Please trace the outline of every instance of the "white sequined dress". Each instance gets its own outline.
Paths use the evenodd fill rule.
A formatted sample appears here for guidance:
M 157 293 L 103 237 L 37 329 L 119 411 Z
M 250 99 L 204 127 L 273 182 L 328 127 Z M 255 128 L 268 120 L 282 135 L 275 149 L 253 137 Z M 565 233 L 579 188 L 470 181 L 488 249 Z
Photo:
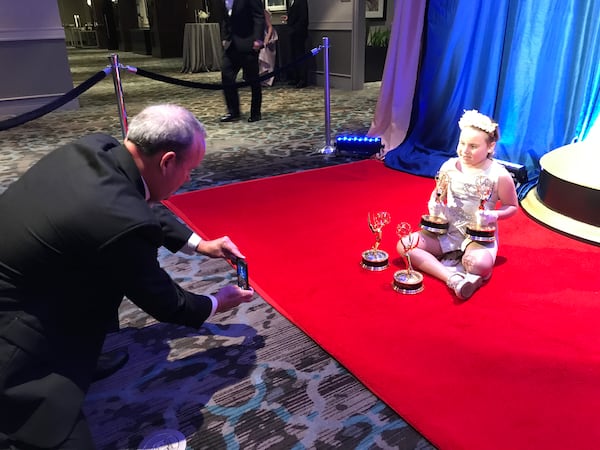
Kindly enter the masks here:
M 449 231 L 445 234 L 438 237 L 443 252 L 447 253 L 457 250 L 464 249 L 463 242 L 467 238 L 466 231 L 467 225 L 475 220 L 475 216 L 480 204 L 480 199 L 475 182 L 476 176 L 483 175 L 490 179 L 494 185 L 492 192 L 486 203 L 486 209 L 494 210 L 498 199 L 498 178 L 507 173 L 506 168 L 493 160 L 487 169 L 482 170 L 478 173 L 464 173 L 459 170 L 458 165 L 459 159 L 455 157 L 448 160 L 441 166 L 440 171 L 448 173 L 449 181 L 447 195 L 447 206 L 445 214 L 449 222 Z

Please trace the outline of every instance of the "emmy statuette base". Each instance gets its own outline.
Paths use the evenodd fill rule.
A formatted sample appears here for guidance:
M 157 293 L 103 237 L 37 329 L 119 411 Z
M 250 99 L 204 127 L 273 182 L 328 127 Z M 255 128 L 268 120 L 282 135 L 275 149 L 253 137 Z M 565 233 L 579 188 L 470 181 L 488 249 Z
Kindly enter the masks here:
M 428 231 L 432 233 L 441 235 L 446 233 L 449 227 L 449 223 L 445 218 L 431 215 L 423 215 L 421 218 L 420 225 L 422 229 Z
M 423 275 L 419 272 L 412 270 L 411 271 L 404 269 L 404 270 L 395 271 L 392 286 L 395 291 L 404 294 L 415 294 L 420 293 L 424 289 L 423 280 Z
M 483 226 L 471 225 L 466 228 L 466 233 L 471 240 L 479 242 L 495 242 L 496 226 Z
M 365 269 L 371 271 L 381 271 L 387 269 L 389 266 L 389 257 L 388 253 L 382 250 L 376 249 L 370 249 L 362 252 L 362 257 L 361 266 Z

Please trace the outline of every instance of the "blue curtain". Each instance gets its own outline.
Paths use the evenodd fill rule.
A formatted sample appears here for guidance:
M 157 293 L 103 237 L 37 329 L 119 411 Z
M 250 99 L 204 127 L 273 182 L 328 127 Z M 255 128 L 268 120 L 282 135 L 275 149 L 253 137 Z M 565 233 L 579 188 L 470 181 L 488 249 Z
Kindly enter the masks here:
M 387 166 L 419 175 L 433 176 L 443 161 L 454 155 L 459 133 L 457 122 L 464 109 L 476 109 L 493 117 L 500 123 L 501 138 L 496 154 L 498 158 L 525 165 L 531 182 L 521 191 L 522 196 L 534 184 L 539 173 L 539 158 L 547 152 L 582 137 L 591 126 L 600 109 L 598 94 L 600 79 L 600 0 L 445 0 L 429 0 L 418 85 L 413 106 L 411 130 L 403 143 L 386 154 L 385 162 Z

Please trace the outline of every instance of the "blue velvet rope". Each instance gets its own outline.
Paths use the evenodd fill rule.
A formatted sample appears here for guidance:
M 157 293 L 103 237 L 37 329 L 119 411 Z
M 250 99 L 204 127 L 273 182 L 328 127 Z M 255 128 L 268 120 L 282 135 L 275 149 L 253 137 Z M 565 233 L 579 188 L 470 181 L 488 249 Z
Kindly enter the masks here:
M 0 122 L 0 131 L 2 131 L 18 126 L 43 116 L 55 110 L 76 98 L 100 81 L 105 78 L 107 74 L 111 72 L 111 68 L 109 67 L 97 73 L 70 91 L 60 97 L 41 107 L 36 109 Z
M 0 122 L 0 132 L 23 124 L 43 116 L 57 109 L 76 98 L 103 79 L 111 72 L 112 68 L 108 67 L 98 72 L 75 88 L 60 97 L 41 107 L 20 115 Z M 129 66 L 124 66 L 128 70 L 141 76 L 168 83 L 187 87 L 211 90 L 220 90 L 225 86 L 221 84 L 214 84 L 202 83 L 176 79 L 142 69 Z M 305 54 L 296 60 L 282 67 L 276 69 L 269 73 L 260 76 L 254 80 L 239 82 L 230 86 L 244 87 L 256 82 L 260 82 L 270 78 L 300 63 L 319 52 L 321 48 L 315 48 Z
M 226 87 L 245 87 L 257 82 L 260 82 L 268 79 L 292 67 L 301 63 L 305 60 L 312 56 L 315 56 L 318 52 L 315 48 L 300 57 L 296 60 L 289 63 L 257 78 L 249 81 L 243 81 L 228 85 L 205 83 L 183 80 L 170 77 L 130 66 L 124 66 L 130 71 L 144 77 L 167 83 L 185 87 L 205 89 L 208 90 L 220 90 Z

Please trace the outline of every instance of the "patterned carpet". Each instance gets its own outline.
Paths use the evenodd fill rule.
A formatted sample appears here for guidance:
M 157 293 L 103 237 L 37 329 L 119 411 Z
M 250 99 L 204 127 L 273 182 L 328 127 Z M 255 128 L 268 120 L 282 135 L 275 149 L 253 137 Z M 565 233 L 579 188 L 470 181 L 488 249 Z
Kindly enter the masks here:
M 178 430 L 186 437 L 188 449 L 318 449 L 341 448 L 381 449 L 433 449 L 431 445 L 310 339 L 257 296 L 255 300 L 231 312 L 219 314 L 199 330 L 158 323 L 125 299 L 121 307 L 121 331 L 108 336 L 105 349 L 127 347 L 131 359 L 119 373 L 94 384 L 86 399 L 85 409 L 98 449 L 138 449 L 144 438 L 162 429 Z M 295 90 L 278 84 L 264 90 L 263 120 L 255 123 L 241 122 L 222 124 L 217 120 L 225 111 L 221 91 L 191 89 L 163 83 L 122 71 L 127 113 L 131 117 L 149 103 L 174 102 L 191 109 L 208 129 L 208 151 L 204 161 L 181 191 L 185 191 L 348 162 L 350 158 L 326 157 L 318 153 L 325 143 L 323 90 L 318 87 Z M 110 75 L 81 96 L 79 110 L 55 111 L 39 119 L 1 133 L 3 150 L 0 154 L 0 193 L 42 155 L 55 147 L 90 132 L 106 132 L 120 139 L 121 134 L 113 84 Z M 234 280 L 234 272 L 225 261 L 167 253 L 161 249 L 160 262 L 182 286 L 197 292 L 213 292 Z M 379 92 L 379 83 L 368 83 L 363 91 L 331 91 L 331 136 L 341 133 L 367 133 Z M 121 63 L 180 79 L 219 83 L 220 73 L 181 74 L 181 58 L 160 59 L 124 52 L 119 54 Z M 107 50 L 69 49 L 69 59 L 75 86 L 108 65 Z M 248 88 L 241 90 L 242 114 L 248 115 L 250 101 Z

